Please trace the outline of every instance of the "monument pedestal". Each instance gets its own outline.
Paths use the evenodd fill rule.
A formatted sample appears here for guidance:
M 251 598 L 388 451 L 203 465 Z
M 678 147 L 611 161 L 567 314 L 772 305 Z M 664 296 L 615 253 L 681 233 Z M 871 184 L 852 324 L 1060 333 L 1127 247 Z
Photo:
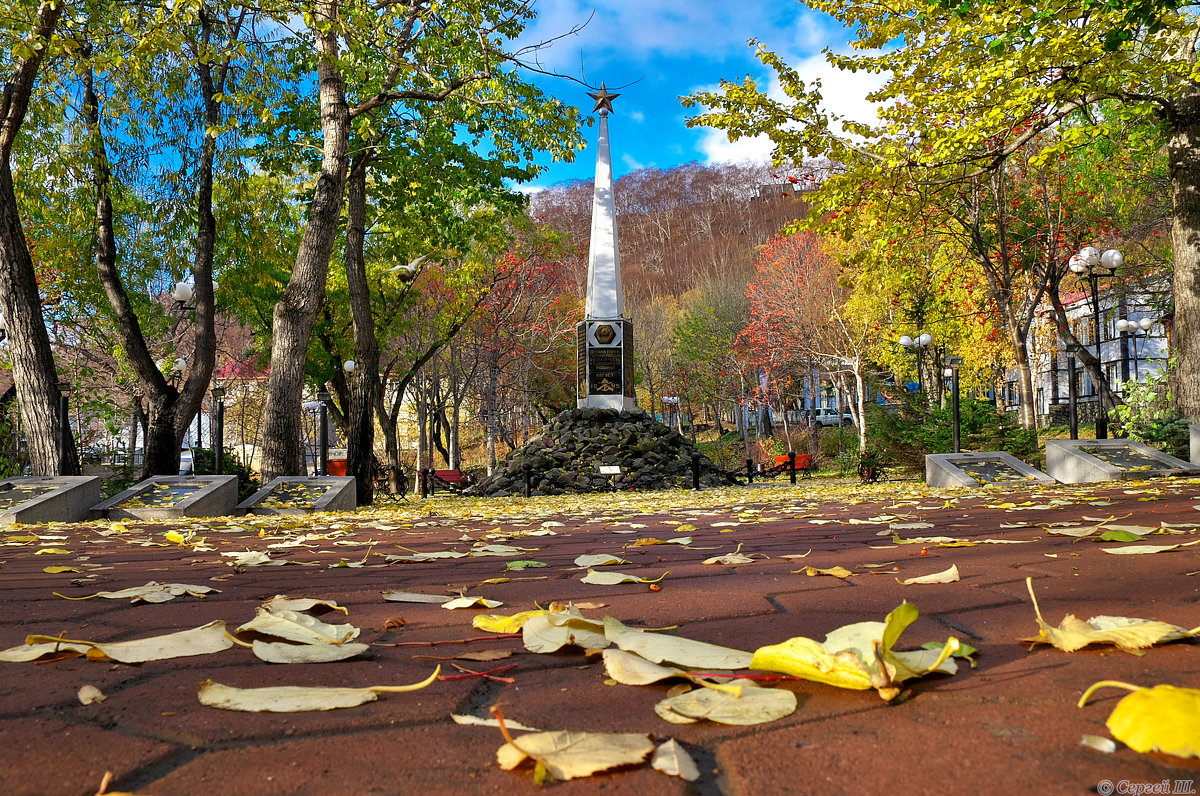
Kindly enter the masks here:
M 589 318 L 577 325 L 578 345 L 578 392 L 577 409 L 590 408 L 628 410 L 635 408 L 632 350 L 632 323 L 627 319 L 603 319 Z

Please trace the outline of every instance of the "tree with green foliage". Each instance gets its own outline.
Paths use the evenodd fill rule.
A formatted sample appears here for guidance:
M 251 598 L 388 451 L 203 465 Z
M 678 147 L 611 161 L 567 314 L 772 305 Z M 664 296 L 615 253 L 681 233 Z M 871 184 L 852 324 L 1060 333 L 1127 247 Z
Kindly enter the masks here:
M 265 476 L 298 472 L 302 461 L 299 408 L 307 346 L 323 296 L 330 261 L 340 229 L 341 215 L 352 158 L 355 166 L 356 203 L 351 220 L 354 239 L 362 222 L 366 171 L 391 124 L 403 131 L 406 108 L 428 103 L 445 107 L 448 118 L 478 140 L 491 133 L 490 144 L 503 154 L 517 149 L 508 129 L 487 129 L 494 108 L 507 108 L 524 126 L 516 141 L 528 141 L 532 132 L 559 131 L 569 136 L 576 114 L 518 78 L 519 55 L 506 47 L 520 35 L 534 11 L 522 0 L 476 0 L 447 7 L 424 0 L 403 4 L 364 5 L 337 0 L 321 0 L 304 17 L 310 33 L 308 57 L 315 67 L 322 158 L 309 207 L 308 219 L 288 284 L 276 305 L 272 325 L 271 375 L 268 390 L 263 468 Z M 369 361 L 372 357 L 368 302 L 361 271 L 363 258 L 355 252 L 349 258 L 358 352 Z M 364 466 L 373 386 L 356 380 L 352 396 L 356 471 Z M 437 249 L 452 251 L 459 241 L 435 241 Z M 366 366 L 360 379 L 376 379 Z M 362 142 L 358 154 L 352 149 L 352 141 Z
M 47 57 L 59 54 L 63 45 L 57 34 L 64 4 L 47 0 L 39 3 L 21 2 L 10 4 L 6 16 L 10 21 L 3 29 L 5 50 L 13 55 L 5 64 L 10 75 L 0 94 L 0 309 L 3 313 L 14 380 L 23 425 L 28 441 L 31 465 L 35 474 L 78 473 L 78 459 L 71 437 L 60 433 L 58 414 L 59 387 L 53 353 L 41 305 L 37 275 L 22 220 L 13 171 L 14 150 L 25 123 L 38 78 Z M 60 442 L 65 436 L 69 447 L 61 450 Z
M 1063 5 L 1048 9 L 988 2 L 943 8 L 919 0 L 898 5 L 812 0 L 809 5 L 834 16 L 855 32 L 854 53 L 826 55 L 836 68 L 888 75 L 887 83 L 870 97 L 881 104 L 878 125 L 837 120 L 821 110 L 820 84 L 807 85 L 775 54 L 758 45 L 758 56 L 776 75 L 786 99 L 769 98 L 751 78 L 687 98 L 686 104 L 708 108 L 688 123 L 723 128 L 732 138 L 766 133 L 773 140 L 779 161 L 794 162 L 807 155 L 828 157 L 841 165 L 824 192 L 828 208 L 844 205 L 880 186 L 936 186 L 980 180 L 1002 169 L 1013 155 L 1049 130 L 1057 131 L 1036 156 L 1044 161 L 1070 151 L 1110 128 L 1107 113 L 1121 119 L 1157 120 L 1158 126 L 1142 124 L 1140 141 L 1128 142 L 1145 150 L 1158 147 L 1165 136 L 1173 203 L 1172 238 L 1176 369 L 1173 376 L 1173 399 L 1186 416 L 1200 420 L 1200 143 L 1200 88 L 1194 18 L 1163 7 L 1153 30 L 1138 27 L 1118 50 L 1106 50 L 1107 33 L 1126 24 L 1125 9 Z

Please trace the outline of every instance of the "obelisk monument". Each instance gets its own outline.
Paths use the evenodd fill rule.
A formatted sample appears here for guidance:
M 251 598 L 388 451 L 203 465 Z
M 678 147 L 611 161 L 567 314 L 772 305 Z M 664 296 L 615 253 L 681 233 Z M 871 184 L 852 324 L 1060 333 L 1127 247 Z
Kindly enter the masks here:
M 612 110 L 612 102 L 619 94 L 609 93 L 602 82 L 599 93 L 588 93 L 596 102 L 594 110 L 599 116 L 599 132 L 584 320 L 577 326 L 578 344 L 578 408 L 602 408 L 624 410 L 635 408 L 632 323 L 625 315 L 624 297 L 621 279 L 608 124 L 608 117 Z

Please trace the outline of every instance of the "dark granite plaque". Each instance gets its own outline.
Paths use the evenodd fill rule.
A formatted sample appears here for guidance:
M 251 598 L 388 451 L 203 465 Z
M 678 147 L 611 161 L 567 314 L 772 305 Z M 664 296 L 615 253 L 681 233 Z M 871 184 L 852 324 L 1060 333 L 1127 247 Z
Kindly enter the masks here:
M 588 351 L 588 385 L 589 393 L 595 395 L 623 395 L 622 348 L 613 348 L 593 348 Z
M 586 398 L 588 394 L 587 383 L 587 324 L 585 322 L 577 325 L 577 340 L 578 344 L 577 361 L 577 397 L 581 399 Z
M 632 324 L 628 321 L 622 321 L 623 338 L 622 342 L 623 356 L 623 373 L 624 377 L 622 394 L 626 397 L 633 398 L 635 394 L 633 358 L 633 339 Z

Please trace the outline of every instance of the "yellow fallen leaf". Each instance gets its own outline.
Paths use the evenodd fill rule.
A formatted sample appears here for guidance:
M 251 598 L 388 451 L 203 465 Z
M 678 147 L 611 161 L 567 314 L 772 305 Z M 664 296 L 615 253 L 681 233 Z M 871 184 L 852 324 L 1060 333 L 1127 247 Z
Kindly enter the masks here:
M 516 633 L 522 629 L 526 621 L 533 617 L 546 614 L 547 610 L 530 610 L 506 616 L 497 614 L 480 615 L 473 617 L 472 624 L 476 629 L 499 634 Z
M 1078 703 L 1079 707 L 1084 707 L 1092 693 L 1101 687 L 1116 687 L 1133 691 L 1120 700 L 1107 719 L 1106 725 L 1113 736 L 1137 752 L 1160 752 L 1181 757 L 1200 757 L 1200 690 L 1164 685 L 1145 688 L 1117 681 L 1099 681 L 1085 691 Z
M 840 566 L 836 566 L 824 569 L 811 566 L 807 566 L 802 570 L 793 571 L 793 574 L 797 574 L 802 571 L 809 576 L 826 575 L 844 579 L 854 574 L 851 571 Z
M 906 585 L 929 584 L 942 584 L 956 582 L 960 580 L 960 575 L 956 565 L 952 565 L 951 567 L 938 573 L 901 580 L 897 578 L 897 582 Z
M 246 712 L 262 712 L 283 713 L 328 710 L 358 706 L 376 700 L 381 693 L 399 693 L 419 690 L 435 682 L 440 673 L 439 665 L 428 678 L 418 683 L 402 686 L 373 686 L 360 688 L 280 686 L 272 687 L 243 689 L 225 685 L 209 680 L 200 683 L 198 687 L 198 697 L 201 704 L 209 707 Z
M 35 551 L 34 555 L 68 555 L 72 554 L 72 551 L 61 548 L 50 547 L 44 548 Z
M 1048 643 L 1063 651 L 1072 652 L 1092 644 L 1111 644 L 1127 652 L 1137 655 L 1144 654 L 1144 649 L 1158 644 L 1200 635 L 1200 627 L 1189 630 L 1162 621 L 1121 617 L 1097 616 L 1084 621 L 1070 614 L 1064 617 L 1059 627 L 1053 627 L 1044 621 L 1033 589 L 1031 577 L 1027 577 L 1026 582 L 1035 610 L 1035 615 L 1039 630 L 1039 636 L 1020 640 L 1034 644 Z
M 75 567 L 59 565 L 61 566 L 50 566 L 43 568 L 42 572 L 49 574 L 80 573 L 84 570 Z M 75 598 L 79 600 L 83 598 Z
M 889 701 L 898 695 L 903 681 L 934 672 L 953 674 L 958 669 L 951 656 L 960 649 L 961 643 L 953 636 L 939 649 L 925 649 L 898 653 L 893 648 L 903 631 L 917 619 L 919 612 L 913 604 L 905 602 L 888 614 L 884 622 L 861 622 L 841 627 L 829 633 L 823 643 L 804 637 L 795 637 L 779 644 L 764 646 L 755 651 L 750 668 L 784 673 L 843 688 L 858 690 L 876 689 L 882 698 Z

